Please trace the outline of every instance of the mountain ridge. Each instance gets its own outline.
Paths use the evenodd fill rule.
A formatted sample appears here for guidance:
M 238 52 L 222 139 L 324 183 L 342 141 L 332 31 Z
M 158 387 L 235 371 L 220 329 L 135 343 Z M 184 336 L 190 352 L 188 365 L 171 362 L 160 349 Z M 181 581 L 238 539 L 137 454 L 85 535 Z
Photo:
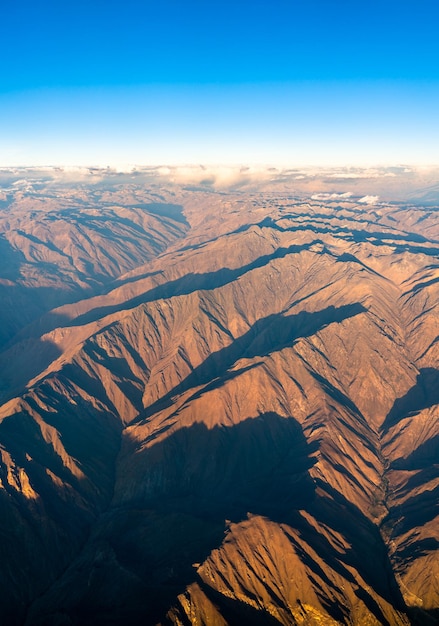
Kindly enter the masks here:
M 434 624 L 439 594 L 437 579 L 437 410 L 438 334 L 437 230 L 431 220 L 427 235 L 421 235 L 416 224 L 428 221 L 431 209 L 360 205 L 353 199 L 339 204 L 308 199 L 285 202 L 282 196 L 247 200 L 235 194 L 184 193 L 174 199 L 186 217 L 174 224 L 179 237 L 149 260 L 114 278 L 99 295 L 85 292 L 82 300 L 51 309 L 39 320 L 22 326 L 0 355 L 0 367 L 8 401 L 0 408 L 1 496 L 11 538 L 5 563 L 12 563 L 14 547 L 23 566 L 18 578 L 11 568 L 4 600 L 6 623 L 46 624 L 173 623 L 239 624 L 249 620 L 268 624 Z

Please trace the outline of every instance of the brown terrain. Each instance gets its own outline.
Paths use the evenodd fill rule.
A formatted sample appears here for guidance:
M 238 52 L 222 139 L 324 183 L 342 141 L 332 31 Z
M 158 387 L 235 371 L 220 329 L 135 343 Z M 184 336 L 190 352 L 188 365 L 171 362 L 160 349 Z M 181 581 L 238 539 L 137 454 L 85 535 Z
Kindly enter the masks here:
M 72 181 L 50 174 L 25 182 L 26 171 L 2 173 L 0 196 L 0 389 L 0 623 L 7 626 L 206 625 L 407 626 L 439 623 L 439 192 L 431 180 L 421 186 L 413 173 L 388 171 L 368 176 L 288 174 L 262 178 L 244 176 L 226 188 L 209 179 L 185 182 L 172 177 L 95 175 Z

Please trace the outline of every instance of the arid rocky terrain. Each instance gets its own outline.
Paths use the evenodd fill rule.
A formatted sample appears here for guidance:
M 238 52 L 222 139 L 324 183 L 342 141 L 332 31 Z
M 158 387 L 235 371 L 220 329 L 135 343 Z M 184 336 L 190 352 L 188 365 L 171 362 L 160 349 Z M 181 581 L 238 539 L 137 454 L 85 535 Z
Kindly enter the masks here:
M 371 172 L 242 172 L 233 179 L 198 170 L 197 176 L 168 171 L 135 173 L 4 170 L 0 174 L 0 623 L 6 626 L 222 625 L 386 626 L 433 625 L 439 622 L 439 177 L 400 169 Z

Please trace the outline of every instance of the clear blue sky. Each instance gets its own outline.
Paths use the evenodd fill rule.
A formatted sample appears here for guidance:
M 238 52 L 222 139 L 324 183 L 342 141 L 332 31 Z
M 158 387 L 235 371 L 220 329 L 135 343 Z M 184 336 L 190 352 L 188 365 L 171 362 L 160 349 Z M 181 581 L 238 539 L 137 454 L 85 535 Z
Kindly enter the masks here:
M 0 44 L 2 63 L 0 79 L 0 165 L 53 164 L 260 163 L 288 164 L 439 163 L 439 3 L 431 1 L 343 0 L 202 1 L 78 0 L 68 3 L 46 0 L 36 1 L 3 2 Z

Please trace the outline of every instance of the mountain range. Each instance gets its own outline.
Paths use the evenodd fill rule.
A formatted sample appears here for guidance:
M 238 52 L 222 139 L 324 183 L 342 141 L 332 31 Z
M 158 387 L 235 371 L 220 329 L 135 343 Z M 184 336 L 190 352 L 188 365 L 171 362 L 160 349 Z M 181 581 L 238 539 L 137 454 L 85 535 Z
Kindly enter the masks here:
M 239 626 L 249 624 L 386 626 L 433 625 L 439 620 L 439 448 L 439 207 L 434 184 L 408 183 L 403 199 L 392 191 L 409 174 L 388 171 L 366 176 L 289 173 L 245 176 L 226 186 L 209 177 L 193 181 L 135 175 L 91 174 L 81 180 L 12 170 L 3 174 L 0 213 L 0 508 L 0 621 L 8 626 L 165 625 Z

